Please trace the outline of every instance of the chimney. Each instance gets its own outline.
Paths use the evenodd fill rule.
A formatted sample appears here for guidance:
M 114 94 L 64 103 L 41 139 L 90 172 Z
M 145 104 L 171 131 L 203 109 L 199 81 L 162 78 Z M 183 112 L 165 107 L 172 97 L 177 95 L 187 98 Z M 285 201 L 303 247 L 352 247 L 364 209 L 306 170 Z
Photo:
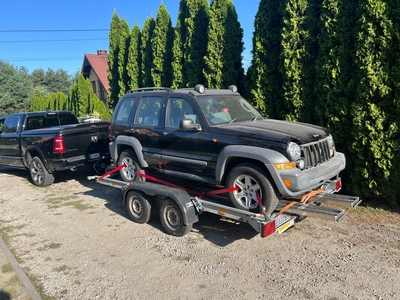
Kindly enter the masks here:
M 97 55 L 100 55 L 98 56 L 103 55 L 107 55 L 107 50 L 97 50 Z

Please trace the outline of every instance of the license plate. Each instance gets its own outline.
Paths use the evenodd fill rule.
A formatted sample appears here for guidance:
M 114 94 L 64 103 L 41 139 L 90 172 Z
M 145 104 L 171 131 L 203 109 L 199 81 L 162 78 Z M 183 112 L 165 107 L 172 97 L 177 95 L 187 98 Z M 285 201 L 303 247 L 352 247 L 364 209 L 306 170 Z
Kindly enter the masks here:
M 100 158 L 100 153 L 92 153 L 94 154 L 89 154 L 88 157 L 89 160 L 92 159 Z

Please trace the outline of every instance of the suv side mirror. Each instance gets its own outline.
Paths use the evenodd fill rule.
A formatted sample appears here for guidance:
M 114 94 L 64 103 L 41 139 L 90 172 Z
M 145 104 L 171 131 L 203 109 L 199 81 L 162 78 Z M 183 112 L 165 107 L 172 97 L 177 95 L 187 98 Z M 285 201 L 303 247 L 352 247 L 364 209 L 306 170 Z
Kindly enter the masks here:
M 192 119 L 188 118 L 185 118 L 181 120 L 179 124 L 179 128 L 185 130 L 196 130 L 200 131 L 201 129 L 201 128 L 200 124 L 195 124 Z

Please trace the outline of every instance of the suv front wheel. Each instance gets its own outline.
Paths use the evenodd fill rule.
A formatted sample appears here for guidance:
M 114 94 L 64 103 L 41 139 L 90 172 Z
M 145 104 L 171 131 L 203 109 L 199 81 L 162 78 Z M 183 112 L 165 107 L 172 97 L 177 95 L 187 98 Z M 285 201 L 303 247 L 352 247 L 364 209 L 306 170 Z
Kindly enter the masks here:
M 135 172 L 144 173 L 139 163 L 136 155 L 131 149 L 127 149 L 122 152 L 121 153 L 118 160 L 118 166 L 124 164 L 127 166 L 119 171 L 121 176 L 124 181 L 129 182 L 145 181 L 146 180 Z
M 263 171 L 256 165 L 252 163 L 242 163 L 233 168 L 229 173 L 227 179 L 227 187 L 237 187 L 238 190 L 228 193 L 230 200 L 235 207 L 240 209 L 260 213 L 260 204 L 264 206 L 266 210 L 265 213 L 268 215 L 272 213 L 278 204 L 279 200 L 272 185 Z

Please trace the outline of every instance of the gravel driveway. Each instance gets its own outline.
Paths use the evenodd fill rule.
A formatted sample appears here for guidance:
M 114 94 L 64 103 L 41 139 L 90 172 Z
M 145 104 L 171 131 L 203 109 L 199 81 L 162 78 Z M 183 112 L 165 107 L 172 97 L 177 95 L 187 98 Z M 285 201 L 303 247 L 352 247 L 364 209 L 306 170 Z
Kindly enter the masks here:
M 284 233 L 263 239 L 248 225 L 222 222 L 215 216 L 203 214 L 190 233 L 183 237 L 173 237 L 164 233 L 157 217 L 153 218 L 149 224 L 137 224 L 130 221 L 122 203 L 122 191 L 87 181 L 86 176 L 94 173 L 85 169 L 75 172 L 59 173 L 53 186 L 39 189 L 30 183 L 27 172 L 0 167 L 0 230 L 9 247 L 43 296 L 59 299 L 294 299 L 400 299 L 400 215 L 359 208 L 348 212 L 347 216 L 338 223 L 316 219 L 306 218 Z

